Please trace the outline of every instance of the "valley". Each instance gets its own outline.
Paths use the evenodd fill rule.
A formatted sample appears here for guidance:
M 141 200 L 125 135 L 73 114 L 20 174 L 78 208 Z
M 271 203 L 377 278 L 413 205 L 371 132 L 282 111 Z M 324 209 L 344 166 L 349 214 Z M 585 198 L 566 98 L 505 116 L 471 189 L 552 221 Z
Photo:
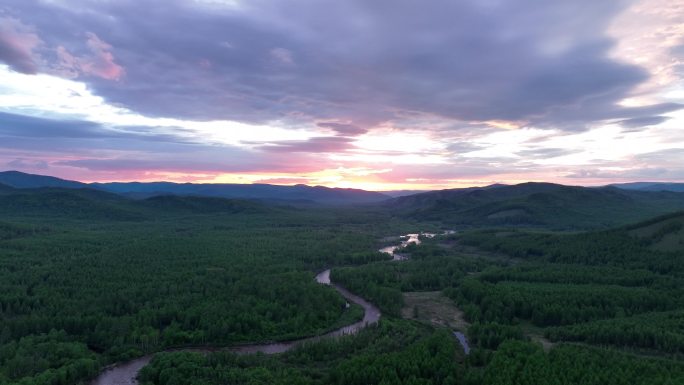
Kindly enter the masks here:
M 4 187 L 0 196 L 0 317 L 0 384 L 101 385 L 128 384 L 150 385 L 251 383 L 258 384 L 366 384 L 370 383 L 503 384 L 552 378 L 534 373 L 552 373 L 563 384 L 594 384 L 580 378 L 600 378 L 603 384 L 620 384 L 627 377 L 642 385 L 684 380 L 681 314 L 684 308 L 684 251 L 681 246 L 682 213 L 677 211 L 630 224 L 623 216 L 611 217 L 617 226 L 589 225 L 570 207 L 562 223 L 571 224 L 566 231 L 532 222 L 527 225 L 508 222 L 493 227 L 479 222 L 429 221 L 393 208 L 394 200 L 372 205 L 302 206 L 253 200 L 201 197 L 160 196 L 137 199 L 94 190 L 57 187 L 25 188 Z M 627 205 L 663 205 L 662 194 L 627 201 Z M 579 368 L 569 363 L 591 360 Z M 665 201 L 676 203 L 676 192 Z M 607 366 L 593 366 L 596 359 Z
M 1 0 L 0 5 L 0 385 L 684 385 L 684 0 L 559 1 L 437 0 Z

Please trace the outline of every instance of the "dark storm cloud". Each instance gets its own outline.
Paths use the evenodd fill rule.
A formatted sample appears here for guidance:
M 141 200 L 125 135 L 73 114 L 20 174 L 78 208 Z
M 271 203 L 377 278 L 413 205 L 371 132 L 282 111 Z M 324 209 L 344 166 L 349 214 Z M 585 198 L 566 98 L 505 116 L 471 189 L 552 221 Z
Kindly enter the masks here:
M 219 119 L 260 122 L 276 119 L 312 121 L 331 120 L 351 121 L 348 126 L 326 124 L 328 128 L 353 136 L 349 130 L 397 118 L 403 111 L 470 121 L 505 120 L 528 121 L 541 127 L 556 127 L 567 130 L 581 130 L 594 121 L 633 118 L 646 115 L 640 110 L 616 105 L 634 87 L 648 78 L 646 70 L 609 59 L 608 54 L 614 43 L 605 32 L 611 21 L 630 2 L 582 0 L 560 2 L 539 0 L 502 1 L 492 0 L 463 1 L 437 0 L 427 3 L 418 0 L 338 1 L 291 0 L 287 2 L 258 0 L 240 1 L 236 7 L 213 2 L 169 0 L 71 1 L 68 7 L 31 0 L 9 0 L 7 5 L 14 16 L 35 25 L 47 47 L 62 46 L 77 56 L 90 32 L 110 46 L 111 62 L 121 67 L 122 76 L 116 80 L 93 77 L 85 78 L 99 95 L 143 114 L 204 120 Z M 670 103 L 668 110 L 682 108 Z

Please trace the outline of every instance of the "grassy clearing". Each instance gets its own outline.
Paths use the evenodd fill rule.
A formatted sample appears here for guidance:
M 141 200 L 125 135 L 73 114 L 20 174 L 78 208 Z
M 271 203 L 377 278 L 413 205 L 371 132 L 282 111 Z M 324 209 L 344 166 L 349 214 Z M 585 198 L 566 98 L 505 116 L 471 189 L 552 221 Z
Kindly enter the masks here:
M 464 314 L 455 304 L 452 300 L 445 296 L 439 291 L 431 291 L 429 292 L 407 292 L 403 293 L 404 301 L 405 305 L 401 312 L 403 318 L 410 319 L 440 327 L 447 327 L 464 331 L 468 328 L 469 324 L 464 318 Z

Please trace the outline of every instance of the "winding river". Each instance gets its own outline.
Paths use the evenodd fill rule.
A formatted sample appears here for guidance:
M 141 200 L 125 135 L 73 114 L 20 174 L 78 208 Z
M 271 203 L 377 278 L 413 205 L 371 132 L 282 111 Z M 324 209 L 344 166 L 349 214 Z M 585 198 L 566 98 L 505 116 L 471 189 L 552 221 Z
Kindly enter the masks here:
M 381 312 L 376 306 L 338 285 L 331 282 L 330 277 L 330 268 L 316 275 L 315 279 L 318 283 L 331 286 L 347 300 L 361 306 L 364 310 L 364 316 L 362 320 L 324 334 L 291 341 L 256 344 L 248 344 L 222 348 L 185 348 L 164 350 L 167 352 L 177 351 L 207 353 L 218 351 L 227 351 L 239 354 L 252 354 L 260 352 L 266 354 L 275 354 L 285 352 L 303 344 L 356 333 L 367 326 L 378 322 L 381 316 Z M 127 362 L 116 364 L 105 369 L 98 377 L 91 381 L 90 385 L 138 385 L 137 377 L 140 370 L 150 362 L 154 355 L 150 354 Z M 419 236 L 432 237 L 436 234 L 426 233 L 420 234 L 409 234 L 398 239 L 403 239 L 400 245 L 386 247 L 378 250 L 392 255 L 394 260 L 405 260 L 408 256 L 396 252 L 410 243 L 420 244 Z M 458 332 L 462 338 L 455 334 L 467 354 L 469 347 L 462 333 Z
M 332 338 L 355 333 L 371 324 L 377 323 L 381 316 L 380 310 L 369 302 L 342 287 L 331 282 L 330 277 L 330 268 L 316 275 L 315 280 L 319 283 L 331 286 L 346 299 L 361 306 L 364 310 L 364 316 L 362 320 L 352 324 L 321 335 L 291 341 L 257 344 L 249 344 L 227 347 L 222 349 L 198 348 L 170 349 L 165 352 L 179 351 L 207 353 L 215 351 L 228 351 L 238 354 L 251 354 L 259 352 L 266 354 L 273 354 L 282 353 L 307 342 L 313 342 L 328 338 Z M 95 379 L 91 383 L 91 385 L 138 385 L 136 378 L 141 369 L 150 362 L 155 354 L 151 354 L 123 363 L 117 364 L 106 369 Z

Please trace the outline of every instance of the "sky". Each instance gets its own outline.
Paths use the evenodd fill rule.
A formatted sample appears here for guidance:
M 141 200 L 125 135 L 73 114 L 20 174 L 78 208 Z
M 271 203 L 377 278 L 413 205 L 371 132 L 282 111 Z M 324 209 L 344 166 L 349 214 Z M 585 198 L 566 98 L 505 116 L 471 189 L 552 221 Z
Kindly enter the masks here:
M 600 185 L 631 181 L 684 181 L 684 0 L 576 0 L 570 1 L 518 0 L 3 0 L 0 4 L 0 170 L 16 170 L 83 181 L 150 181 L 303 184 L 383 190 L 423 190 L 530 181 L 543 181 L 575 185 Z

